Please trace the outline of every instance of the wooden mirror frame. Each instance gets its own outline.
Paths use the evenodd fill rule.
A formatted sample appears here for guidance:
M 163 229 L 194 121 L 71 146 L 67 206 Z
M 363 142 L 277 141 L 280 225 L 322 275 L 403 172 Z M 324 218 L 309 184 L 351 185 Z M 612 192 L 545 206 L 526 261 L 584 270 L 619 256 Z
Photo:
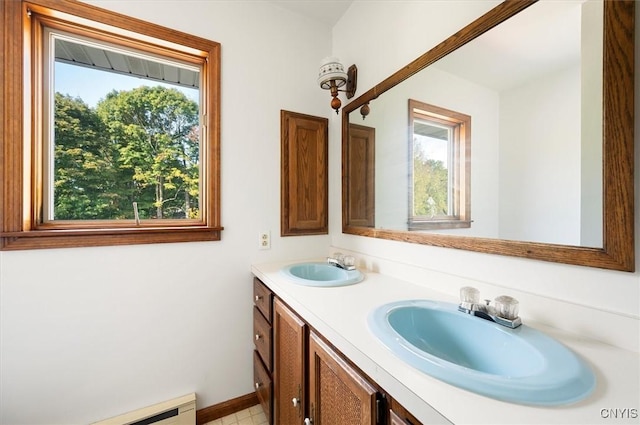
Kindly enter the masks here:
M 598 248 L 496 239 L 435 234 L 420 232 L 390 230 L 350 225 L 348 221 L 348 163 L 349 113 L 361 107 L 408 78 L 533 4 L 538 0 L 507 0 L 502 3 L 372 88 L 344 107 L 342 113 L 342 233 L 399 241 L 502 255 L 521 257 L 553 262 L 633 272 L 635 268 L 634 233 L 634 85 L 635 3 L 631 0 L 604 0 L 603 104 L 603 248 Z

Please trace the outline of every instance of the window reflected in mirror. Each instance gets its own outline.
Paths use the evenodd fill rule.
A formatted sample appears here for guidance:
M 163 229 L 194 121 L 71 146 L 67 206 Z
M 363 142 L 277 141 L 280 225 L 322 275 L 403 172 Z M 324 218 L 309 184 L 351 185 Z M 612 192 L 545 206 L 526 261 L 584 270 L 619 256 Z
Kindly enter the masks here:
M 409 230 L 444 229 L 470 227 L 470 143 L 471 117 L 467 115 L 414 100 L 409 100 L 410 134 L 410 201 Z

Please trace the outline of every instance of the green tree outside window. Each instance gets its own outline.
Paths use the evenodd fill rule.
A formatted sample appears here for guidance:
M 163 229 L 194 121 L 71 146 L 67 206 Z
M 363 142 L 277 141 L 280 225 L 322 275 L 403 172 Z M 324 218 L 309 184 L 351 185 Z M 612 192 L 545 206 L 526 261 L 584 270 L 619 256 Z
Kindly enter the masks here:
M 197 218 L 199 214 L 199 108 L 197 103 L 189 99 L 177 89 L 142 86 L 132 90 L 110 92 L 93 110 L 80 99 L 57 93 L 55 99 L 55 116 L 54 219 L 61 220 L 131 219 L 134 215 L 132 204 L 137 201 L 140 219 L 184 218 Z

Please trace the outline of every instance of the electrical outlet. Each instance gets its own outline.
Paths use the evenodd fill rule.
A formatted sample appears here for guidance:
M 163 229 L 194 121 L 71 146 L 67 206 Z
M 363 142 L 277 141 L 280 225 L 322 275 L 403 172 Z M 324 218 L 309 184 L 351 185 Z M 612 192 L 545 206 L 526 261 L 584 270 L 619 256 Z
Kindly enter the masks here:
M 270 249 L 271 247 L 270 236 L 270 232 L 268 231 L 264 231 L 259 233 L 259 249 L 263 250 Z

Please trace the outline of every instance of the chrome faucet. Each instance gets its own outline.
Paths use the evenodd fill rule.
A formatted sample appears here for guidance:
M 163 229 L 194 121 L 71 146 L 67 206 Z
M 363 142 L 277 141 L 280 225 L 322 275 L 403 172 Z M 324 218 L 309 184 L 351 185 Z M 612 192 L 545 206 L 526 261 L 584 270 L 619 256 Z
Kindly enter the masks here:
M 348 271 L 352 271 L 355 270 L 355 261 L 354 257 L 350 256 L 346 256 L 341 253 L 337 252 L 333 254 L 333 257 L 327 257 L 327 263 L 329 264 Z
M 517 328 L 523 323 L 518 315 L 518 301 L 514 298 L 505 295 L 495 298 L 495 305 L 491 305 L 491 300 L 486 299 L 485 304 L 479 303 L 479 292 L 476 288 L 470 287 L 464 287 L 460 289 L 461 302 L 458 307 L 458 311 L 468 314 L 511 328 Z

